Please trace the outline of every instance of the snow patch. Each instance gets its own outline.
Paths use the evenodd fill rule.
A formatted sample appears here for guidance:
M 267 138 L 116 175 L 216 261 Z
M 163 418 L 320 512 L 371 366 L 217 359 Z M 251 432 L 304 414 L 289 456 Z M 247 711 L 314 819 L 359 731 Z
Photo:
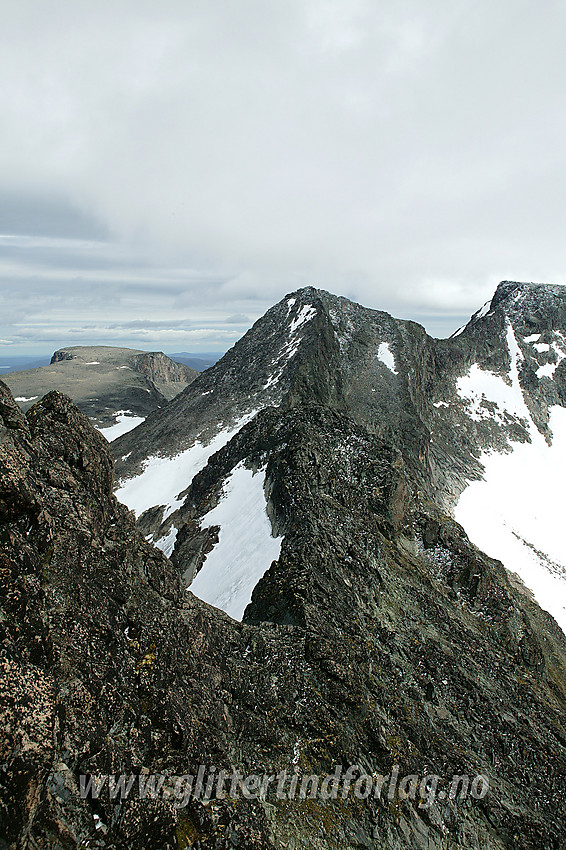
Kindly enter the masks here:
M 541 334 L 539 332 L 538 334 L 534 334 L 527 337 L 524 337 L 524 342 L 527 343 L 531 343 L 535 342 L 540 338 Z
M 485 407 L 485 401 L 495 403 L 499 409 L 499 414 L 497 418 L 501 421 L 503 412 L 507 411 L 513 415 L 522 415 L 522 404 L 515 392 L 514 387 L 506 383 L 502 377 L 491 372 L 483 370 L 475 363 L 466 375 L 457 379 L 457 391 L 461 398 L 468 403 L 468 414 L 475 421 L 493 417 L 493 413 Z
M 174 457 L 150 456 L 144 461 L 143 471 L 138 475 L 122 482 L 116 493 L 116 497 L 139 516 L 150 507 L 160 504 L 166 505 L 164 520 L 184 503 L 176 496 L 187 488 L 196 474 L 205 467 L 210 457 L 219 450 L 248 422 L 259 412 L 255 410 L 244 415 L 232 426 L 222 430 L 207 444 L 197 441 L 190 447 Z
M 89 361 L 84 363 L 86 364 L 84 365 L 100 365 L 100 362 L 98 361 Z
M 502 561 L 506 568 L 518 574 L 528 588 L 532 591 L 541 607 L 551 613 L 564 631 L 566 631 L 566 541 L 563 531 L 563 484 L 559 471 L 566 468 L 566 409 L 557 405 L 551 409 L 549 425 L 554 437 L 550 446 L 541 438 L 528 443 L 514 443 L 510 454 L 483 454 L 480 459 L 485 469 L 483 480 L 472 482 L 462 494 L 455 510 L 455 518 L 465 529 L 472 542 L 489 555 Z
M 540 353 L 549 353 L 553 350 L 555 357 L 555 362 L 547 363 L 542 365 L 537 369 L 536 374 L 538 378 L 547 377 L 553 380 L 556 369 L 566 357 L 566 354 L 561 346 L 565 346 L 565 342 L 560 331 L 553 331 L 559 339 L 552 342 L 552 345 L 539 343 L 533 346 Z
M 449 404 L 444 401 L 438 401 L 440 402 L 433 403 L 434 408 L 447 407 L 445 408 L 449 407 Z
M 128 432 L 144 421 L 145 417 L 136 416 L 132 411 L 121 410 L 116 412 L 116 416 L 118 420 L 116 424 L 103 428 L 98 428 L 99 432 L 110 442 L 116 439 L 120 436 Z
M 271 525 L 266 509 L 264 489 L 265 467 L 255 474 L 240 463 L 234 469 L 226 482 L 223 495 L 218 505 L 206 514 L 200 527 L 220 526 L 218 543 L 208 555 L 202 567 L 189 588 L 195 595 L 212 605 L 223 610 L 235 619 L 240 620 L 251 599 L 252 591 L 273 561 L 279 559 L 282 537 L 273 538 Z
M 178 530 L 175 526 L 171 526 L 169 533 L 156 540 L 153 541 L 154 545 L 158 548 L 168 557 L 172 554 L 178 532 Z
M 549 363 L 541 366 L 536 370 L 536 374 L 539 379 L 543 377 L 548 377 L 552 379 L 558 364 L 554 363 Z
M 15 401 L 20 402 L 27 402 L 32 401 L 38 398 L 40 396 L 25 397 L 21 396 L 23 397 L 15 397 Z
M 390 348 L 389 343 L 384 342 L 380 344 L 377 355 L 378 359 L 394 374 L 397 374 L 397 371 L 395 367 L 395 359 L 393 354 Z

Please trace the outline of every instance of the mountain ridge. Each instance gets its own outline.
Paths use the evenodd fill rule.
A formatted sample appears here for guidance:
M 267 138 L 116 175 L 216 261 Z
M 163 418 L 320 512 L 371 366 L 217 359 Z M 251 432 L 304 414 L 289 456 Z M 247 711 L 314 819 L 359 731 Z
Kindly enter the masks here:
M 419 463 L 430 454 L 430 433 L 447 415 L 433 406 L 454 393 L 452 384 L 475 363 L 504 375 L 508 373 L 510 362 L 506 343 L 500 344 L 506 331 L 504 304 L 508 299 L 510 286 L 532 292 L 549 291 L 562 297 L 558 321 L 566 321 L 566 299 L 560 287 L 540 284 L 513 284 L 502 282 L 493 297 L 494 311 L 478 318 L 476 312 L 460 336 L 434 341 L 417 323 L 396 319 L 383 312 L 361 307 L 345 299 L 308 286 L 289 295 L 268 311 L 226 355 L 161 414 L 157 412 L 140 428 L 116 441 L 114 454 L 119 478 L 128 478 L 144 458 L 144 433 L 150 432 L 151 452 L 171 454 L 187 447 L 206 423 L 208 411 L 212 406 L 212 421 L 220 412 L 237 417 L 231 407 L 240 415 L 263 406 L 293 406 L 300 398 L 317 399 L 343 410 L 347 408 L 375 433 L 387 433 L 397 445 L 410 446 Z M 544 434 L 550 405 L 566 403 L 565 369 L 559 367 L 559 379 L 530 389 L 537 404 L 533 405 L 537 426 Z M 501 436 L 472 421 L 468 426 L 476 432 L 472 455 L 488 444 L 502 445 Z M 402 367 L 395 375 L 379 358 L 379 346 L 385 344 Z M 293 319 L 309 308 L 316 312 L 294 328 Z M 229 388 L 214 411 L 214 395 L 221 394 L 228 384 Z M 293 354 L 290 364 L 278 365 L 290 348 Z M 509 430 L 529 436 L 518 421 Z M 497 339 L 488 344 L 484 328 Z M 200 423 L 192 431 L 188 418 Z M 258 359 L 258 340 L 263 348 Z M 295 341 L 290 345 L 284 331 Z M 451 499 L 457 498 L 459 482 Z
M 452 341 L 432 341 L 420 327 L 311 289 L 284 298 L 217 364 L 137 429 L 109 446 L 67 397 L 51 392 L 24 415 L 0 382 L 0 535 L 2 670 L 0 693 L 2 708 L 0 821 L 12 847 L 29 841 L 40 847 L 165 850 L 174 847 L 321 850 L 425 850 L 562 850 L 566 826 L 566 635 L 516 576 L 473 544 L 450 511 L 472 478 L 481 479 L 485 451 L 511 458 L 517 446 L 547 446 L 563 386 L 559 315 L 540 315 L 534 341 L 530 304 L 510 318 L 500 304 Z M 407 793 L 338 799 L 234 800 L 216 795 L 208 805 L 196 799 L 177 809 L 166 799 L 80 797 L 79 775 L 196 775 L 201 764 L 256 775 L 298 770 L 305 775 L 330 775 L 338 765 L 371 775 L 488 777 L 487 797 L 440 797 L 425 807 Z M 239 543 L 254 579 L 245 590 L 250 600 L 236 619 L 214 605 L 219 594 L 236 597 Z M 113 496 L 111 452 L 132 476 L 118 483 L 118 496 L 139 497 L 138 518 Z M 207 575 L 214 598 L 203 601 L 189 590 L 194 577 Z M 280 539 L 279 554 L 271 558 L 273 540 Z
M 141 426 L 114 443 L 119 498 L 135 509 L 145 534 L 175 560 L 187 580 L 197 574 L 208 550 L 199 549 L 201 562 L 190 554 L 186 563 L 182 551 L 191 553 L 199 540 L 211 538 L 198 532 L 192 544 L 186 545 L 183 523 L 205 522 L 183 506 L 193 477 L 262 409 L 276 408 L 282 413 L 305 404 L 318 403 L 344 413 L 398 451 L 419 498 L 429 500 L 451 516 L 471 483 L 483 480 L 490 454 L 512 453 L 518 445 L 552 445 L 550 414 L 566 405 L 566 295 L 562 287 L 501 282 L 491 300 L 453 337 L 443 341 L 430 338 L 422 327 L 309 286 L 291 293 L 271 308 L 227 354 L 164 409 L 156 412 Z M 562 567 L 555 568 L 557 549 L 547 552 L 539 531 L 535 542 L 526 538 L 523 545 L 539 558 L 518 570 L 532 590 L 547 583 L 547 571 L 555 572 L 558 607 L 551 601 L 551 609 L 566 627 L 565 589 L 559 580 Z M 543 594 L 545 606 L 553 595 L 550 586 Z M 474 513 L 469 521 L 477 530 L 478 520 Z M 492 553 L 503 556 L 500 541 Z M 564 552 L 557 557 L 564 564 Z

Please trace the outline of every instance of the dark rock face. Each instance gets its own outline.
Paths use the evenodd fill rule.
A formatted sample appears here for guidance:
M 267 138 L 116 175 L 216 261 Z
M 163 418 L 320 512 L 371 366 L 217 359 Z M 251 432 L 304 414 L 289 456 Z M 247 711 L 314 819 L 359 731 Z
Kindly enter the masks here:
M 480 447 L 524 426 L 510 419 L 498 432 L 470 418 L 453 382 L 479 360 L 508 375 L 510 353 L 493 342 L 518 322 L 499 290 L 493 314 L 474 319 L 454 341 L 431 341 L 421 328 L 314 290 L 304 290 L 273 308 L 221 361 L 132 434 L 118 440 L 117 455 L 133 454 L 120 468 L 134 471 L 149 453 L 172 453 L 252 410 L 262 408 L 187 484 L 182 506 L 164 522 L 180 529 L 171 560 L 145 541 L 132 516 L 112 495 L 112 467 L 107 444 L 68 398 L 52 392 L 24 415 L 0 382 L 0 633 L 1 637 L 0 832 L 9 847 L 194 848 L 465 848 L 562 849 L 566 832 L 566 639 L 554 622 L 497 562 L 478 551 L 446 510 Z M 201 764 L 258 775 L 297 769 L 301 775 L 332 774 L 337 764 L 384 776 L 398 766 L 400 776 L 487 775 L 491 789 L 483 799 L 437 799 L 427 808 L 401 792 L 364 799 L 218 799 L 175 807 L 168 799 L 81 799 L 78 777 L 108 774 L 195 774 Z M 273 527 L 284 536 L 280 556 L 258 583 L 241 624 L 185 591 L 180 575 L 198 570 L 213 540 L 204 539 L 199 520 L 218 501 L 225 478 L 241 462 L 251 469 L 265 468 L 265 491 Z M 562 385 L 557 365 L 554 387 L 537 378 L 539 419 Z M 472 423 L 461 444 L 448 437 L 458 419 Z M 158 508 L 145 517 L 144 533 L 155 532 L 163 514 Z M 525 347 L 522 380 L 534 355 Z M 386 342 L 394 357 L 393 372 L 381 347 Z
M 175 362 L 161 352 L 150 352 L 140 355 L 135 362 L 135 370 L 144 375 L 156 385 L 183 385 L 177 391 L 185 387 L 197 376 L 196 372 L 183 364 Z
M 91 419 L 97 426 L 106 427 L 115 423 L 117 411 L 128 411 L 133 415 L 145 417 L 152 411 L 164 405 L 191 382 L 199 374 L 187 366 L 173 361 L 161 352 L 146 352 L 109 346 L 78 346 L 55 351 L 48 366 L 12 373 L 6 377 L 7 383 L 19 402 L 23 410 L 28 410 L 33 402 L 50 390 L 57 390 L 71 396 L 75 402 Z
M 50 361 L 50 365 L 54 364 L 58 362 L 75 359 L 77 355 L 73 355 L 70 351 L 63 349 L 54 352 L 52 356 Z

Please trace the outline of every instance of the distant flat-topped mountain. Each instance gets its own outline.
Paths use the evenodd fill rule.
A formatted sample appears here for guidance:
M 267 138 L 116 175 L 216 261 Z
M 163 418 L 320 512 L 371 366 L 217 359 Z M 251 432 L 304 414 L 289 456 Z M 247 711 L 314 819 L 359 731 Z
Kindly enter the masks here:
M 70 396 L 110 440 L 139 423 L 152 411 L 162 406 L 187 386 L 199 373 L 183 364 L 175 362 L 161 352 L 152 352 L 108 346 L 78 346 L 60 349 L 53 354 L 50 365 L 6 375 L 5 380 L 24 411 L 50 390 L 57 390 Z

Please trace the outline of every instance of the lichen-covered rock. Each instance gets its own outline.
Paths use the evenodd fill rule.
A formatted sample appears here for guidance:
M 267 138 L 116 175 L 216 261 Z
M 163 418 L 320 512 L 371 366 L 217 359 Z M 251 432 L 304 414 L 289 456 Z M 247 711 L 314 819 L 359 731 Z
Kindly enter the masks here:
M 216 454 L 192 483 L 179 514 L 188 527 L 216 499 L 226 474 L 239 462 L 266 468 L 270 512 L 284 539 L 281 555 L 257 586 L 242 624 L 200 601 L 180 585 L 179 568 L 144 540 L 128 510 L 112 496 L 109 446 L 68 398 L 52 392 L 23 416 L 0 383 L 0 848 L 218 848 L 348 850 L 352 848 L 526 848 L 554 850 L 564 846 L 566 753 L 565 637 L 520 587 L 511 586 L 504 569 L 472 546 L 459 526 L 426 499 L 399 449 L 369 431 L 348 413 L 320 401 L 264 410 Z M 257 800 L 214 798 L 207 805 L 199 801 L 103 794 L 81 798 L 81 781 L 103 776 L 196 776 L 200 765 L 259 775 L 297 769 L 302 774 L 332 774 L 337 765 L 384 776 L 398 765 L 399 775 L 487 774 L 491 789 L 483 799 L 438 799 L 427 809 L 399 792 L 380 798 Z

